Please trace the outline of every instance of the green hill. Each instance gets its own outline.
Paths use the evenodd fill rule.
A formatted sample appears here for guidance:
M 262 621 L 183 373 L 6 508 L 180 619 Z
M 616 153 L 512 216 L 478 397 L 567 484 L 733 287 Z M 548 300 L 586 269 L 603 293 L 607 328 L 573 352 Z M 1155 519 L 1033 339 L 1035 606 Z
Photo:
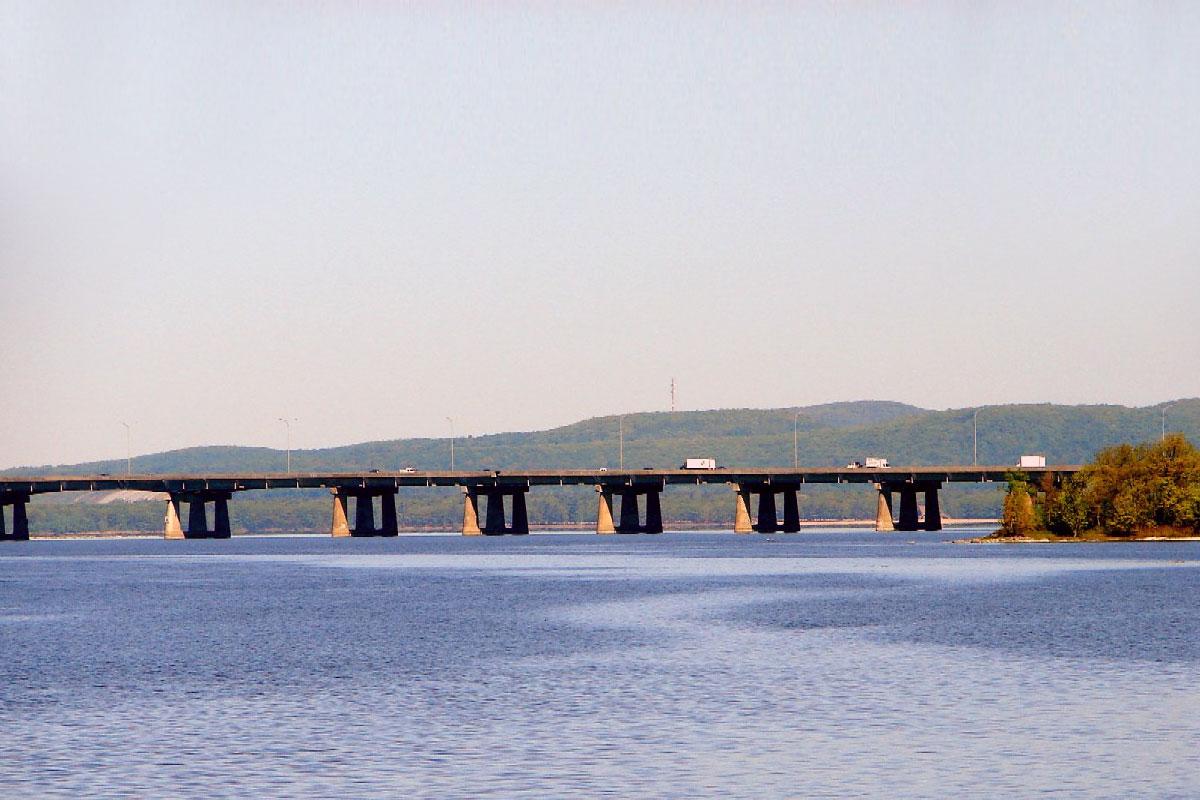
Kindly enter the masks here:
M 867 455 L 886 456 L 894 464 L 934 465 L 972 463 L 972 418 L 976 409 L 928 410 L 893 402 L 860 401 L 796 408 L 641 413 L 624 415 L 625 465 L 630 467 L 678 465 L 687 456 L 712 456 L 725 466 L 787 466 L 793 462 L 793 425 L 798 429 L 799 460 L 802 466 L 833 466 Z M 1163 404 L 1139 408 L 1109 405 L 1067 406 L 1044 404 L 979 407 L 979 463 L 1013 464 L 1022 453 L 1041 453 L 1052 463 L 1081 463 L 1111 444 L 1146 441 L 1160 436 Z M 456 441 L 457 468 L 583 468 L 618 465 L 619 417 L 609 415 L 543 431 L 467 437 Z M 325 449 L 292 451 L 292 464 L 297 471 L 415 468 L 443 469 L 449 466 L 448 439 L 406 439 L 365 443 Z M 268 448 L 213 445 L 134 457 L 133 470 L 138 473 L 272 471 L 283 469 L 284 452 Z M 259 493 L 238 497 L 236 515 L 248 529 L 281 528 L 319 529 L 326 524 L 326 497 Z M 36 507 L 44 530 L 156 528 L 160 514 L 116 504 L 50 510 L 49 506 L 70 498 L 40 498 Z M 728 492 L 717 488 L 670 491 L 664 498 L 664 514 L 681 522 L 720 523 L 728 514 Z M 530 493 L 530 518 L 550 523 L 587 522 L 594 514 L 594 499 L 589 491 L 557 489 Z M 806 492 L 805 516 L 821 518 L 870 515 L 874 503 L 868 492 L 816 487 Z M 428 490 L 402 494 L 402 508 L 409 525 L 452 526 L 457 511 L 455 494 Z M 944 511 L 955 516 L 997 516 L 1001 497 L 996 487 L 953 487 L 946 492 Z M 1200 398 L 1168 402 L 1168 428 L 1200 441 Z M 124 459 L 6 470 L 4 474 L 124 472 Z

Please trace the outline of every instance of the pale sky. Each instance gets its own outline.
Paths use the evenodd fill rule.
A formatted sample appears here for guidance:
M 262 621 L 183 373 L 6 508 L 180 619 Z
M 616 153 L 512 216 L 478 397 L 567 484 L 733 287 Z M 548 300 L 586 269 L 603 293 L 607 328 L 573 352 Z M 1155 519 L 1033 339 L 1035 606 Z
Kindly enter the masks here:
M 1141 405 L 1200 393 L 1200 6 L 1197 2 L 667 3 L 57 3 L 10 1 L 0 14 L 0 467 L 123 456 L 128 421 L 136 453 L 211 443 L 283 446 L 286 415 L 298 448 L 449 432 L 448 415 L 460 434 L 542 428 L 604 413 L 666 409 L 674 376 L 681 408 L 772 407 L 871 397 L 940 408 L 1004 402 L 1106 402 Z

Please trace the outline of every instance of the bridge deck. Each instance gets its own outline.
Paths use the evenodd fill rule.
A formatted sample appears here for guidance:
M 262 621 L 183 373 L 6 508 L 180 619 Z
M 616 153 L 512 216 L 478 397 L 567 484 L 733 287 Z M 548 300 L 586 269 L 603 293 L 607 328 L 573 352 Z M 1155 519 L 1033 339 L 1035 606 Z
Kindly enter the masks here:
M 132 490 L 156 492 L 218 491 L 319 488 L 456 487 L 468 488 L 581 485 L 615 487 L 634 485 L 766 484 L 793 486 L 809 484 L 857 484 L 917 482 L 962 483 L 1002 482 L 1012 472 L 1036 478 L 1045 474 L 1072 474 L 1081 468 L 1077 465 L 1055 465 L 1033 469 L 999 465 L 977 466 L 945 466 L 901 466 L 885 468 L 725 468 L 713 470 L 653 469 L 512 470 L 404 471 L 370 471 L 303 473 L 201 473 L 149 475 L 15 476 L 0 478 L 0 493 L 38 494 L 55 492 Z

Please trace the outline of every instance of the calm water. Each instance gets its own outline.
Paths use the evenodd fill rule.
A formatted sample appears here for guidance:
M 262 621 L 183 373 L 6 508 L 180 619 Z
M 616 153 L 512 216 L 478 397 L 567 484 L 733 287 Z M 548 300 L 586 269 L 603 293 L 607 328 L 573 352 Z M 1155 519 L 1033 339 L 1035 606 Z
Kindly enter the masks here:
M 808 532 L 795 535 L 667 534 L 660 537 L 564 535 L 500 539 L 417 537 L 373 541 L 320 538 L 245 538 L 224 542 L 97 541 L 13 543 L 0 547 L 0 734 L 5 740 L 0 796 L 275 797 L 838 797 L 851 795 L 885 797 L 1200 797 L 1200 543 L 1078 546 L 957 546 L 945 542 L 956 535 Z

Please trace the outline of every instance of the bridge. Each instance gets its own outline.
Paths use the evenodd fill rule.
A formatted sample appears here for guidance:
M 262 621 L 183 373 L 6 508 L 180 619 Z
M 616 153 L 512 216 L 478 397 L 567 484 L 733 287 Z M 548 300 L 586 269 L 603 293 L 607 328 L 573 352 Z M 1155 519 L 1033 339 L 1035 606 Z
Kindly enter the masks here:
M 255 490 L 326 489 L 332 494 L 331 536 L 396 536 L 399 532 L 396 497 L 400 487 L 457 487 L 463 493 L 462 535 L 527 534 L 529 530 L 525 493 L 538 486 L 593 486 L 597 494 L 596 533 L 662 533 L 661 494 L 672 485 L 726 484 L 734 493 L 733 530 L 738 533 L 799 531 L 799 494 L 807 484 L 865 484 L 877 491 L 876 531 L 941 530 L 939 491 L 943 484 L 1004 482 L 1009 474 L 1024 474 L 1035 483 L 1047 480 L 1057 482 L 1081 469 L 1077 464 L 1041 467 L 980 466 L 925 466 L 870 468 L 657 469 L 390 471 L 307 473 L 239 473 L 136 475 L 29 476 L 0 478 L 0 540 L 15 541 L 30 538 L 26 505 L 33 495 L 59 492 L 132 490 L 167 494 L 163 536 L 168 539 L 227 538 L 231 535 L 229 502 L 236 493 Z M 783 518 L 779 517 L 776 499 L 782 497 Z M 480 500 L 484 500 L 484 518 L 480 525 Z M 187 527 L 180 512 L 187 505 Z M 210 526 L 208 506 L 214 507 Z M 899 495 L 898 515 L 893 500 Z M 11 531 L 4 517 L 11 516 Z

